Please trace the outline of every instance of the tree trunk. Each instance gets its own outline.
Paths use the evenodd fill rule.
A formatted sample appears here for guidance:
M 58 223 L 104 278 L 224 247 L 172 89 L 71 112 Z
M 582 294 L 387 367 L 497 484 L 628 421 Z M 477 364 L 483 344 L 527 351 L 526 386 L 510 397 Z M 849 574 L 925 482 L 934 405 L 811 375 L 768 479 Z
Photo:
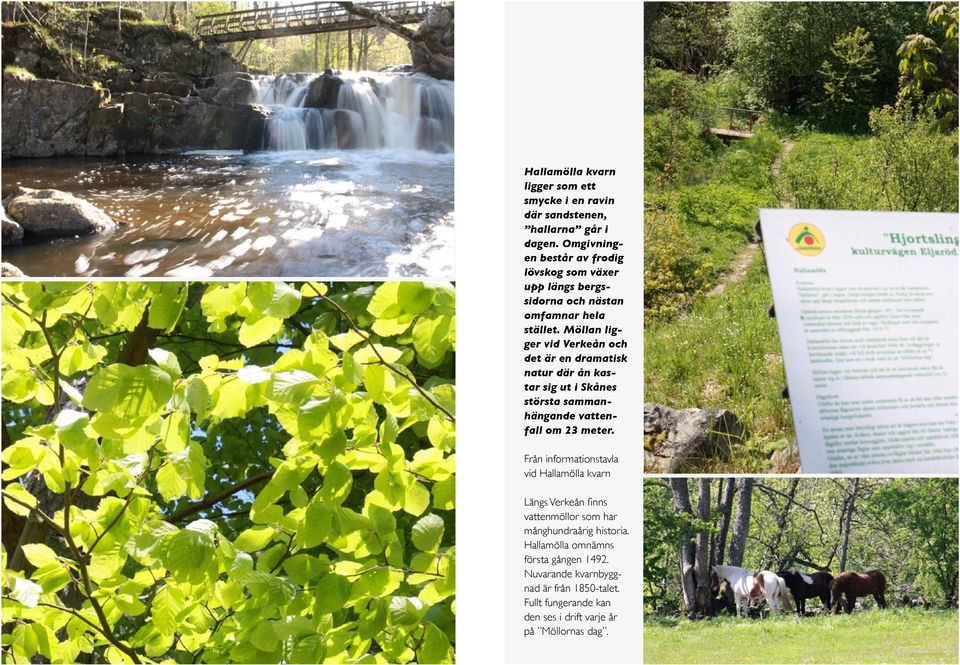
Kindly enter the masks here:
M 753 485 L 754 478 L 743 478 L 740 482 L 740 486 L 736 514 L 734 521 L 728 560 L 729 565 L 741 567 L 745 550 L 747 536 L 749 528 Z
M 352 71 L 354 59 L 353 58 L 353 39 L 352 30 L 347 30 L 348 50 L 348 70 Z
M 712 615 L 711 608 L 710 572 L 709 549 L 710 533 L 700 529 L 696 535 L 696 560 L 695 562 L 697 611 Z M 699 493 L 697 507 L 697 517 L 703 523 L 708 523 L 710 519 L 710 478 L 699 478 L 698 483 Z
M 316 33 L 314 36 L 314 71 L 319 72 L 319 46 L 320 34 Z
M 717 526 L 717 532 L 714 540 L 715 544 L 711 558 L 711 566 L 714 565 L 722 564 L 730 522 L 731 511 L 733 499 L 736 487 L 736 482 L 734 478 L 727 478 L 725 483 L 722 487 L 722 500 L 720 497 L 720 492 L 718 492 L 718 510 L 719 514 Z M 721 479 L 721 483 L 725 482 Z
M 786 525 L 788 514 L 793 504 L 799 480 L 795 478 L 791 482 L 786 503 L 778 519 L 777 528 L 772 545 L 770 545 L 766 561 L 762 567 L 767 568 L 771 567 L 778 559 L 777 551 L 779 547 Z
M 330 33 L 328 32 L 325 36 L 325 43 L 324 66 L 324 70 L 330 69 Z
M 855 501 L 857 497 L 860 478 L 855 478 L 852 491 L 845 503 L 845 508 L 842 518 L 842 542 L 840 551 L 839 568 L 840 573 L 846 571 L 846 564 L 852 515 L 855 509 Z
M 696 588 L 694 580 L 694 574 L 696 561 L 694 544 L 690 537 L 689 529 L 684 529 L 681 536 L 680 553 L 681 579 L 684 609 L 689 616 L 695 614 L 696 608 Z M 673 494 L 674 508 L 677 513 L 684 514 L 688 520 L 692 515 L 692 511 L 686 478 L 669 478 L 669 483 Z

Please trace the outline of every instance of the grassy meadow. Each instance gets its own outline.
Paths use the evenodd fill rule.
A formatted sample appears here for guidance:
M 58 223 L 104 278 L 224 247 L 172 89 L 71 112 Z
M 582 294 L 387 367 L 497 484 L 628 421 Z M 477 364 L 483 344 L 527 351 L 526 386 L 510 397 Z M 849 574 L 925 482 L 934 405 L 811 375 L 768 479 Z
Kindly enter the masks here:
M 801 619 L 790 616 L 752 620 L 725 616 L 703 621 L 658 618 L 647 614 L 644 630 L 644 664 L 692 663 L 797 663 L 928 663 L 958 663 L 958 613 L 954 611 L 929 611 L 903 608 L 899 609 L 857 611 L 849 615 L 814 616 Z

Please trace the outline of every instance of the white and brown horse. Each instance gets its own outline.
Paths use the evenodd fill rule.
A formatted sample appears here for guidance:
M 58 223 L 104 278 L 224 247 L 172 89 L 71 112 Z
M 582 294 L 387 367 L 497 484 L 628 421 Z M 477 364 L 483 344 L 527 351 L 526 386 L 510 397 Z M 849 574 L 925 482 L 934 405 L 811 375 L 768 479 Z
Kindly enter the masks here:
M 772 613 L 776 615 L 783 611 L 792 612 L 793 608 L 790 601 L 785 581 L 775 573 L 768 571 L 762 571 L 755 573 L 742 568 L 731 566 L 713 566 L 712 573 L 716 583 L 711 586 L 719 589 L 720 580 L 726 581 L 734 593 L 737 609 L 737 616 L 741 616 L 741 606 L 743 610 L 743 616 L 747 618 L 749 605 L 752 600 L 763 598 L 767 601 Z

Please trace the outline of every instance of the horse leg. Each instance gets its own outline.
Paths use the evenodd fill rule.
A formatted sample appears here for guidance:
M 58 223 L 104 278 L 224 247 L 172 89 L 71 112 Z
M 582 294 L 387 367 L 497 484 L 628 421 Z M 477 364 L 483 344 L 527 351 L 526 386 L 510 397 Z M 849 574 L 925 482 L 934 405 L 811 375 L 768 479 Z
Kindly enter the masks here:
M 795 594 L 794 597 L 797 608 L 797 616 L 802 617 L 805 613 L 805 597 L 801 594 L 799 595 Z
M 829 613 L 830 607 L 830 600 L 829 591 L 820 595 L 820 599 L 822 602 L 824 611 Z
M 873 594 L 879 608 L 884 610 L 886 607 L 886 602 L 882 591 L 879 591 Z
M 847 602 L 846 613 L 851 614 L 855 606 L 857 596 L 852 594 L 848 592 L 846 595 Z

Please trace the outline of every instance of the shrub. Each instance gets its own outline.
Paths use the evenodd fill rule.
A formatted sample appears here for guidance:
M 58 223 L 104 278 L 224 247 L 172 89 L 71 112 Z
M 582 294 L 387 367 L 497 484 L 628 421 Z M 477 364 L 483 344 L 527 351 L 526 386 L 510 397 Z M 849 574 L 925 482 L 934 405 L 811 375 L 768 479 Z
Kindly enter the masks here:
M 958 187 L 957 131 L 945 135 L 939 132 L 941 126 L 931 111 L 916 115 L 904 108 L 897 109 L 886 107 L 870 112 L 870 127 L 875 136 L 873 144 L 873 161 L 884 197 L 890 209 L 910 211 L 957 211 Z
M 677 313 L 690 303 L 694 295 L 706 287 L 712 270 L 712 265 L 698 261 L 696 257 L 697 249 L 686 231 L 679 223 L 674 213 L 648 213 L 644 217 L 644 304 L 645 318 L 652 319 L 671 316 Z
M 904 108 L 887 108 L 871 111 L 870 122 L 873 135 L 870 139 L 812 134 L 798 142 L 797 148 L 785 162 L 782 174 L 795 205 L 802 208 L 920 211 L 956 211 L 958 194 L 956 146 L 957 132 L 946 135 L 939 132 L 937 121 L 930 113 L 917 115 Z
M 823 61 L 818 72 L 822 81 L 821 100 L 815 105 L 825 126 L 862 131 L 866 129 L 867 116 L 873 100 L 875 79 L 879 71 L 877 67 L 873 44 L 867 31 L 858 26 L 855 30 L 838 38 L 831 48 L 829 57 Z
M 669 184 L 679 182 L 689 182 L 695 179 L 697 172 L 704 169 L 704 162 L 710 163 L 712 149 L 712 144 L 702 126 L 694 120 L 674 112 L 663 112 L 646 115 L 644 119 L 644 168 L 647 185 L 662 190 Z

